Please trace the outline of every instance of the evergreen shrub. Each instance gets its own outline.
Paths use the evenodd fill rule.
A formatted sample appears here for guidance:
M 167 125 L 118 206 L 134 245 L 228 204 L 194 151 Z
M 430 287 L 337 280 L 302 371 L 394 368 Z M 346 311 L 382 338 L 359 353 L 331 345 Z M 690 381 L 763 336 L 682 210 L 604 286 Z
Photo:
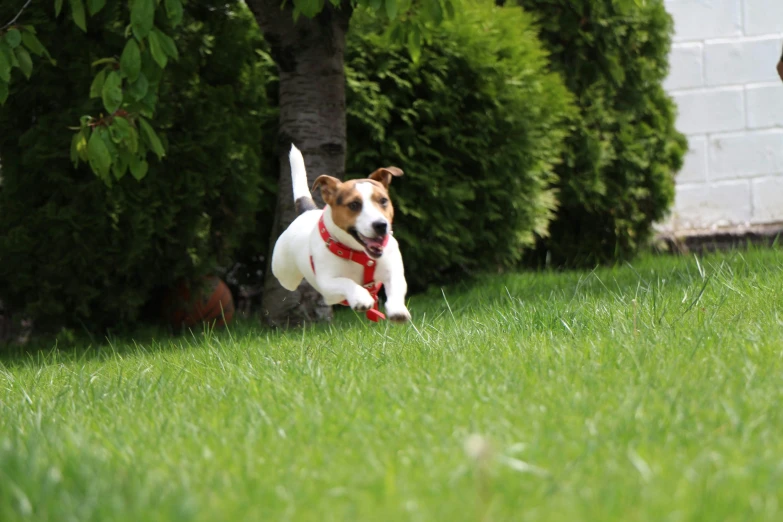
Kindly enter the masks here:
M 648 242 L 655 222 L 664 218 L 674 198 L 674 176 L 681 166 L 687 144 L 684 136 L 675 129 L 676 107 L 661 85 L 668 72 L 668 60 L 673 24 L 662 0 L 518 0 L 518 4 L 535 15 L 541 30 L 540 36 L 550 53 L 553 68 L 560 72 L 575 99 L 579 111 L 567 140 L 563 161 L 557 166 L 559 207 L 548 236 L 540 238 L 532 263 L 558 266 L 586 266 L 629 259 Z
M 347 172 L 354 177 L 364 177 L 380 166 L 397 165 L 405 170 L 405 176 L 394 181 L 391 187 L 395 208 L 395 236 L 401 242 L 408 281 L 413 289 L 462 277 L 473 270 L 511 267 L 521 260 L 524 250 L 534 244 L 536 235 L 545 235 L 557 201 L 553 189 L 555 164 L 562 155 L 572 97 L 559 76 L 549 70 L 547 54 L 537 37 L 532 17 L 518 8 L 498 9 L 492 3 L 463 3 L 453 19 L 429 30 L 422 42 L 420 55 L 416 61 L 402 45 L 390 45 L 381 24 L 364 13 L 354 14 L 346 55 L 348 87 L 347 95 L 348 141 Z

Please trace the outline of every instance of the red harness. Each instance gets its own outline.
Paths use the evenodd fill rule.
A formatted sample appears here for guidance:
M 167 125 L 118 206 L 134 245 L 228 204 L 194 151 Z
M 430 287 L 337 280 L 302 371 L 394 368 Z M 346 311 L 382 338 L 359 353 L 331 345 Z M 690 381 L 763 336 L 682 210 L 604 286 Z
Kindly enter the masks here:
M 370 321 L 377 322 L 381 319 L 386 319 L 385 315 L 378 310 L 378 292 L 382 286 L 381 282 L 375 282 L 374 277 L 376 265 L 376 261 L 362 251 L 354 250 L 347 246 L 333 239 L 326 228 L 322 214 L 318 224 L 320 235 L 325 242 L 328 249 L 337 256 L 362 265 L 364 269 L 363 287 L 368 290 L 370 294 L 374 299 L 374 304 L 372 308 L 366 312 L 366 316 Z M 315 268 L 312 255 L 310 257 L 310 264 L 315 274 Z M 383 245 L 385 247 L 388 242 L 388 236 L 385 237 Z M 344 300 L 339 304 L 348 305 L 348 301 Z

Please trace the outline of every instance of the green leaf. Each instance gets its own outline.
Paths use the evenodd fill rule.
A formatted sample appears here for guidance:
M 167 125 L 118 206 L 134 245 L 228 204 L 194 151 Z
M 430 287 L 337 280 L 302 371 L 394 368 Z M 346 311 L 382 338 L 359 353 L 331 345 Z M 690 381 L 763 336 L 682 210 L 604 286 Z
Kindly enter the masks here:
M 392 20 L 396 19 L 397 13 L 397 8 L 398 8 L 396 0 L 385 0 L 385 5 L 386 11 L 388 18 Z
M 379 11 L 382 5 L 382 0 L 370 0 L 369 6 L 372 11 L 375 12 Z
M 108 58 L 102 58 L 92 62 L 90 66 L 95 67 L 100 65 L 111 64 L 117 64 L 117 62 L 116 58 L 110 57 Z
M 181 23 L 183 16 L 183 8 L 181 0 L 165 0 L 165 6 L 167 13 L 169 19 L 173 27 L 177 27 Z
M 103 141 L 107 148 L 109 152 L 112 164 L 116 161 L 119 155 L 119 151 L 117 147 L 112 138 L 110 130 L 106 126 L 102 126 L 97 128 L 97 133 Z
M 120 74 L 116 71 L 111 71 L 108 75 L 104 83 L 101 93 L 104 107 L 109 114 L 112 114 L 119 109 L 123 101 L 122 82 Z
M 109 132 L 112 140 L 115 144 L 119 144 L 125 140 L 126 140 L 130 131 L 130 123 L 123 117 L 114 117 L 109 127 Z
M 455 10 L 454 5 L 452 0 L 443 0 L 444 2 L 444 6 L 446 13 L 446 17 L 449 19 L 453 19 L 455 16 Z
M 58 18 L 62 10 L 63 4 L 63 0 L 55 0 L 55 16 Z
M 131 125 L 127 118 L 122 116 L 118 116 L 113 119 L 113 125 L 121 129 L 124 135 L 131 129 Z
M 139 181 L 145 177 L 148 171 L 149 166 L 146 160 L 140 158 L 135 154 L 129 157 L 129 166 L 131 173 L 135 179 Z
M 77 167 L 79 163 L 79 154 L 78 149 L 80 141 L 83 136 L 81 131 L 74 134 L 72 138 L 70 150 L 70 158 L 75 167 Z
M 161 68 L 165 68 L 168 58 L 166 54 L 163 50 L 161 41 L 159 37 L 159 32 L 155 31 L 150 33 L 148 38 L 150 50 L 154 60 Z
M 294 7 L 292 15 L 292 16 L 294 23 L 297 23 L 301 15 L 301 11 L 295 6 Z
M 8 97 L 9 93 L 9 86 L 7 82 L 0 80 L 0 105 L 4 104 Z
M 9 72 L 14 67 L 19 67 L 19 63 L 15 53 L 6 42 L 2 39 L 0 39 L 0 54 L 5 58 L 5 62 L 9 65 Z
M 27 50 L 23 47 L 19 46 L 21 47 L 17 47 L 15 51 L 17 59 L 19 63 L 19 68 L 28 79 L 32 76 L 33 65 L 31 57 Z
M 112 172 L 116 180 L 120 180 L 127 173 L 128 167 L 128 163 L 126 159 L 122 155 L 113 163 L 112 168 Z
M 106 0 L 87 0 L 88 6 L 88 10 L 91 17 L 102 10 L 106 3 Z
M 138 80 L 141 69 L 141 55 L 139 46 L 135 39 L 129 39 L 120 58 L 120 64 L 122 73 L 133 83 Z
M 82 31 L 86 32 L 87 30 L 85 11 L 85 8 L 82 0 L 69 0 L 71 7 L 71 11 L 74 22 Z
M 153 113 L 158 100 L 158 97 L 156 92 L 151 89 L 142 101 Z
M 95 173 L 104 179 L 108 176 L 111 166 L 111 154 L 104 141 L 101 137 L 98 132 L 93 132 L 87 145 L 87 152 L 90 166 Z
M 71 159 L 75 167 L 79 165 L 79 160 L 88 161 L 88 155 L 87 151 L 88 143 L 88 138 L 91 134 L 89 128 L 83 128 L 77 133 L 73 137 L 71 145 Z
M 421 55 L 421 33 L 420 29 L 417 25 L 413 25 L 410 30 L 408 37 L 408 49 L 412 60 L 414 64 L 418 63 Z
M 10 58 L 9 59 L 10 50 L 5 43 L 0 43 L 0 81 L 6 82 L 6 83 L 10 82 L 11 71 L 12 65 Z
M 131 22 L 133 33 L 136 37 L 140 41 L 149 35 L 153 27 L 154 23 L 155 4 L 154 0 L 134 0 L 131 10 Z
M 38 56 L 45 56 L 51 60 L 48 52 L 43 45 L 38 39 L 34 33 L 28 32 L 24 32 L 22 35 L 22 40 L 26 48 L 32 53 Z
M 159 138 L 152 127 L 150 125 L 144 118 L 139 118 L 139 122 L 142 136 L 144 142 L 149 145 L 153 152 L 161 159 L 165 156 L 165 151 Z
M 319 0 L 293 0 L 293 4 L 296 10 L 297 10 L 307 17 L 310 18 L 314 17 L 323 8 L 323 3 Z
M 135 100 L 139 101 L 144 99 L 148 92 L 149 88 L 149 83 L 146 77 L 143 73 L 139 73 L 138 77 L 135 82 L 129 84 L 126 90 L 126 95 Z
M 98 98 L 102 96 L 102 92 L 106 77 L 107 69 L 102 69 L 94 78 L 90 87 L 89 96 L 91 98 Z
M 22 41 L 22 36 L 19 30 L 15 29 L 10 29 L 5 35 L 5 40 L 12 49 L 18 47 Z
M 138 153 L 138 141 L 139 137 L 138 132 L 135 127 L 130 126 L 127 138 L 123 143 L 126 149 L 130 152 L 134 154 Z
M 161 48 L 165 54 L 175 60 L 179 59 L 179 54 L 175 43 L 173 39 L 164 33 L 154 28 L 153 33 L 157 35 Z
M 147 102 L 142 101 L 139 102 L 137 110 L 140 115 L 149 118 L 154 118 L 154 110 Z

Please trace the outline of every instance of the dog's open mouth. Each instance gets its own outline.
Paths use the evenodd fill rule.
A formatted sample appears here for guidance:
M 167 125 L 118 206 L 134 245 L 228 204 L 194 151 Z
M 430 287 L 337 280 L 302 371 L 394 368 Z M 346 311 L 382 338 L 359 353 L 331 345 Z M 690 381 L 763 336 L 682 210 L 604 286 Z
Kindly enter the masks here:
M 386 235 L 381 236 L 377 236 L 373 238 L 368 237 L 361 234 L 355 229 L 351 228 L 349 232 L 358 242 L 362 244 L 367 254 L 373 258 L 378 258 L 382 256 L 386 240 Z

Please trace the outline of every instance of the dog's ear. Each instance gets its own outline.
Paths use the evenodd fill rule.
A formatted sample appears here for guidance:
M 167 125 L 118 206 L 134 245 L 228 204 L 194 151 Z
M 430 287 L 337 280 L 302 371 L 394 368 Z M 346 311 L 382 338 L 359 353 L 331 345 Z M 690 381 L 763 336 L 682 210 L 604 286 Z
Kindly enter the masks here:
M 378 169 L 369 176 L 369 179 L 377 181 L 384 185 L 387 189 L 390 184 L 393 177 L 398 177 L 404 174 L 402 170 L 396 167 L 390 166 L 392 167 L 380 168 Z
M 321 175 L 313 182 L 312 190 L 315 190 L 320 187 L 323 200 L 328 205 L 332 205 L 337 192 L 337 188 L 341 182 L 337 179 L 331 176 L 325 175 Z

